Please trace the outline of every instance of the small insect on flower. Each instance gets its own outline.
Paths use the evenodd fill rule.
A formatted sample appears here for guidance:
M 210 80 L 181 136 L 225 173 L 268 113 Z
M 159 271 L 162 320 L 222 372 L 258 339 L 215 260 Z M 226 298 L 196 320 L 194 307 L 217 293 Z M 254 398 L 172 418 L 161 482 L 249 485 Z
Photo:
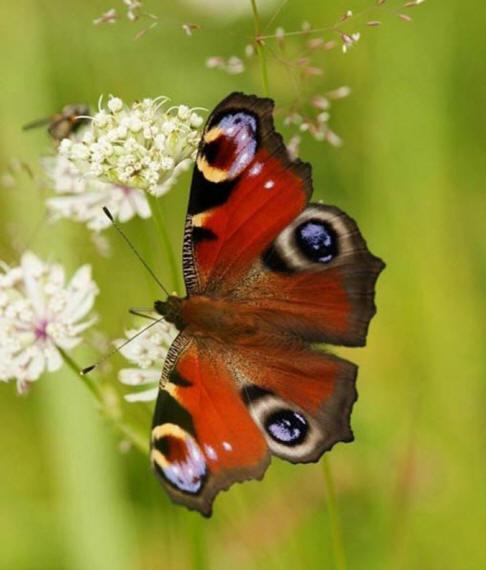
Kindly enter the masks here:
M 48 187 L 54 191 L 56 195 L 47 199 L 46 204 L 52 222 L 61 219 L 69 219 L 85 224 L 91 230 L 98 232 L 109 227 L 110 222 L 103 213 L 102 207 L 108 207 L 117 221 L 124 223 L 136 216 L 146 219 L 152 215 L 145 195 L 142 190 L 128 186 L 106 182 L 81 174 L 74 162 L 64 156 L 58 155 L 45 157 L 40 161 L 45 174 Z
M 51 372 L 61 368 L 63 361 L 60 350 L 69 351 L 82 341 L 81 334 L 94 323 L 96 318 L 90 315 L 98 289 L 91 276 L 91 269 L 87 264 L 78 269 L 70 281 L 66 281 L 65 273 L 63 267 L 56 263 L 44 262 L 31 252 L 25 252 L 22 257 L 19 266 L 11 267 L 2 262 L 0 276 L 0 381 L 16 381 L 19 393 L 25 393 L 32 382 L 37 380 L 46 371 Z
M 79 104 L 66 104 L 60 112 L 48 117 L 36 120 L 23 126 L 24 131 L 42 126 L 47 125 L 47 131 L 54 141 L 59 142 L 77 132 L 89 120 L 88 116 L 90 112 L 89 106 L 83 103 Z
M 60 154 L 72 161 L 83 176 L 93 177 L 122 186 L 144 190 L 156 196 L 160 196 L 169 190 L 176 181 L 179 174 L 193 163 L 200 136 L 200 130 L 203 120 L 195 110 L 183 105 L 175 106 L 162 110 L 168 98 L 145 99 L 128 106 L 118 97 L 110 97 L 106 106 L 99 105 L 99 110 L 79 141 L 63 140 L 59 148 Z
M 169 348 L 177 335 L 177 330 L 175 326 L 165 321 L 160 321 L 149 329 L 143 327 L 126 331 L 126 339 L 117 339 L 114 344 L 119 347 L 128 339 L 135 338 L 130 343 L 120 349 L 121 354 L 137 367 L 125 368 L 119 371 L 119 382 L 131 387 L 137 387 L 144 386 L 144 390 L 126 394 L 125 399 L 129 402 L 156 400 L 161 373 L 160 364 L 165 360 Z

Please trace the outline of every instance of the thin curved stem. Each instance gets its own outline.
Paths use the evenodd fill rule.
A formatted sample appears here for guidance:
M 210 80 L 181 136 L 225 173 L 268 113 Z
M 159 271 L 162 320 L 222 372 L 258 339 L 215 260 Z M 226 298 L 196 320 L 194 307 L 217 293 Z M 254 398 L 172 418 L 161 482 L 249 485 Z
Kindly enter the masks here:
M 260 64 L 262 82 L 264 95 L 269 97 L 269 87 L 268 72 L 267 68 L 265 55 L 264 44 L 261 35 L 261 28 L 259 15 L 256 0 L 251 0 L 251 2 L 254 20 L 255 37 L 256 49 Z
M 123 436 L 127 438 L 136 449 L 145 455 L 148 455 L 148 444 L 146 440 L 131 427 L 118 418 L 113 416 L 107 407 L 102 392 L 97 384 L 87 375 L 81 375 L 80 371 L 81 369 L 71 357 L 61 348 L 57 347 L 65 363 L 92 393 L 96 399 L 104 416 L 110 421 Z
M 324 455 L 322 459 L 324 471 L 324 475 L 327 494 L 327 500 L 331 531 L 331 536 L 333 549 L 334 561 L 336 570 L 346 570 L 346 559 L 343 540 L 341 524 L 336 499 L 334 482 L 330 465 L 326 456 Z
M 182 292 L 182 285 L 180 282 L 178 266 L 171 242 L 169 234 L 168 234 L 161 203 L 161 199 L 147 193 L 147 196 L 153 219 L 154 219 L 159 235 L 164 246 L 171 274 L 172 282 L 176 293 L 181 294 Z

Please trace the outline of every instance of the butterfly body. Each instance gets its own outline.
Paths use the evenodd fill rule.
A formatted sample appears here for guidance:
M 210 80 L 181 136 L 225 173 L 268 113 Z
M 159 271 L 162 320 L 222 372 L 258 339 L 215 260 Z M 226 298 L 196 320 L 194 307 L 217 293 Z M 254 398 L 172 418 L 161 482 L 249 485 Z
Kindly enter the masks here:
M 375 312 L 374 284 L 385 264 L 368 250 L 355 222 L 338 208 L 308 202 L 312 192 L 310 165 L 291 160 L 273 125 L 271 100 L 234 93 L 219 104 L 208 119 L 198 152 L 192 182 L 184 240 L 183 265 L 187 297 L 172 296 L 155 304 L 155 309 L 180 330 L 165 360 L 152 428 L 151 462 L 173 500 L 209 516 L 217 493 L 238 481 L 262 477 L 273 455 L 295 463 L 315 462 L 338 441 L 351 441 L 350 413 L 357 396 L 355 391 L 356 365 L 318 348 L 316 344 L 364 346 L 369 323 Z
M 272 323 L 265 319 L 264 315 L 260 314 L 257 308 L 236 301 L 197 295 L 182 299 L 177 297 L 169 297 L 168 304 L 161 305 L 157 304 L 158 312 L 164 316 L 166 320 L 175 324 L 179 331 L 183 331 L 188 336 L 202 339 L 206 338 L 226 345 L 267 346 L 289 344 L 290 336 L 279 330 L 272 327 Z M 299 344 L 299 338 L 295 335 L 293 339 L 295 344 Z

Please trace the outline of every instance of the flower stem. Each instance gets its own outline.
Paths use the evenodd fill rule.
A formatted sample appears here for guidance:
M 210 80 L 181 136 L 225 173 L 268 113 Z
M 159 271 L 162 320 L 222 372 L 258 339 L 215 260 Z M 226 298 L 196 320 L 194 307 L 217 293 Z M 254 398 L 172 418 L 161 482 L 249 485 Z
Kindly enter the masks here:
M 177 263 L 167 229 L 161 204 L 161 199 L 147 193 L 148 202 L 160 237 L 164 246 L 172 277 L 172 282 L 175 290 L 179 295 L 182 291 L 182 287 L 180 281 Z
M 260 64 L 262 82 L 264 95 L 269 97 L 269 85 L 268 74 L 265 55 L 264 44 L 261 38 L 261 34 L 260 21 L 256 0 L 251 0 L 251 2 L 254 20 L 255 37 L 256 49 Z
M 325 455 L 322 460 L 323 464 L 325 482 L 327 494 L 328 510 L 330 522 L 332 543 L 334 558 L 334 563 L 336 570 L 346 570 L 346 561 L 345 552 L 343 544 L 342 530 L 337 505 L 334 482 L 330 465 L 327 457 Z
M 69 355 L 61 348 L 57 347 L 65 363 L 92 393 L 96 399 L 104 416 L 126 437 L 135 448 L 145 455 L 148 455 L 148 445 L 145 438 L 140 435 L 130 426 L 126 424 L 119 418 L 114 416 L 109 410 L 102 392 L 97 384 L 87 375 L 81 375 L 81 369 Z

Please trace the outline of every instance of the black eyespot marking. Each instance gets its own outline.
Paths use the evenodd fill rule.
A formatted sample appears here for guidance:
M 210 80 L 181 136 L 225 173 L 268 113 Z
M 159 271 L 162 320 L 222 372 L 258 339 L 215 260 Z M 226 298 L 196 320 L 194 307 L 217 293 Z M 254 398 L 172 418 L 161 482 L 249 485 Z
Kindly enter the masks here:
M 163 437 L 153 442 L 153 447 L 159 451 L 165 456 L 168 457 L 170 456 L 170 438 L 166 437 Z
M 290 274 L 294 272 L 288 265 L 282 257 L 274 246 L 270 246 L 262 255 L 262 261 L 265 267 L 272 271 L 280 273 L 286 273 Z
M 295 237 L 297 245 L 302 253 L 311 261 L 321 263 L 328 263 L 338 255 L 338 243 L 337 234 L 330 224 L 316 218 L 307 221 L 298 226 L 295 231 Z
M 206 462 L 203 453 L 193 437 L 180 430 L 173 434 L 168 434 L 153 440 L 152 463 L 157 474 L 178 490 L 188 494 L 196 495 L 202 490 L 208 474 Z
M 193 226 L 192 229 L 192 239 L 194 243 L 198 243 L 202 241 L 210 241 L 217 240 L 217 236 L 211 229 L 203 227 Z
M 222 135 L 217 139 L 206 144 L 202 149 L 202 153 L 209 165 L 224 170 L 229 170 L 234 163 L 237 152 L 237 144 L 229 137 Z
M 301 444 L 305 439 L 309 429 L 308 423 L 302 414 L 288 409 L 282 409 L 271 414 L 265 421 L 265 429 L 270 436 L 277 442 L 289 446 L 295 446 Z
M 272 394 L 272 392 L 259 387 L 255 385 L 251 385 L 249 386 L 244 386 L 241 392 L 241 395 L 246 404 L 250 404 L 255 401 Z

